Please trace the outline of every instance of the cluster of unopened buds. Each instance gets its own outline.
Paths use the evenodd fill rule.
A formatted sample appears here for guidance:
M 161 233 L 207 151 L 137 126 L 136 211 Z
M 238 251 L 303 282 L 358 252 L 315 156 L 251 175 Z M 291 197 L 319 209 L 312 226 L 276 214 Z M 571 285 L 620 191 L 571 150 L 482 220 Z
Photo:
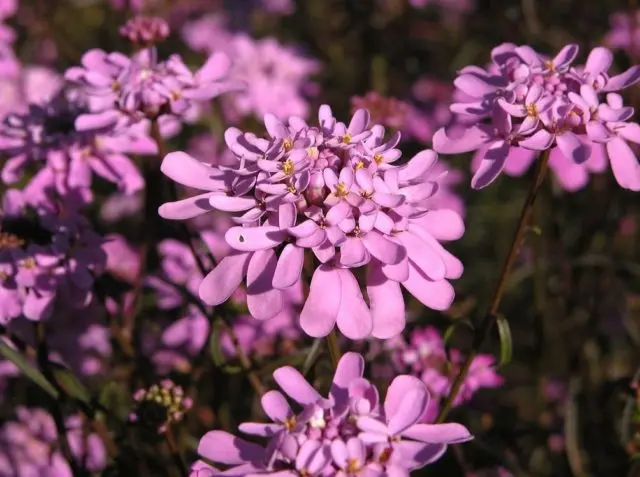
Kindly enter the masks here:
M 182 387 L 173 383 L 171 380 L 166 379 L 157 384 L 152 385 L 147 389 L 139 389 L 133 396 L 137 404 L 135 411 L 129 415 L 129 420 L 138 424 L 144 428 L 162 433 L 166 432 L 168 426 L 183 419 L 184 415 L 191 407 L 193 403 L 191 398 L 186 396 Z

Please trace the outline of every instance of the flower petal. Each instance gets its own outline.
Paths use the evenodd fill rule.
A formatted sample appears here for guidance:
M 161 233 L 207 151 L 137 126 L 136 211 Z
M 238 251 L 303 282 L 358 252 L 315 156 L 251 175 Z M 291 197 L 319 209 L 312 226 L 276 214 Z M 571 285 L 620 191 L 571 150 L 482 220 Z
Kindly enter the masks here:
M 370 335 L 373 327 L 372 317 L 369 308 L 365 302 L 358 283 L 352 273 L 349 269 L 337 269 L 337 272 L 340 277 L 341 291 L 340 305 L 337 317 L 337 325 L 340 330 L 347 338 L 355 340 L 362 339 Z
M 200 284 L 198 292 L 201 299 L 207 304 L 213 306 L 223 303 L 238 289 L 247 271 L 249 261 L 252 255 L 251 253 L 232 252 L 232 253 L 223 258 L 213 270 L 206 275 Z
M 341 299 L 341 286 L 340 275 L 335 268 L 324 264 L 317 268 L 312 277 L 309 294 L 300 315 L 300 324 L 303 330 L 310 336 L 318 338 L 326 336 L 331 330 L 335 324 L 339 312 Z
M 394 337 L 401 333 L 404 329 L 405 325 L 405 307 L 404 300 L 400 286 L 398 282 L 390 280 L 383 274 L 381 268 L 373 263 L 368 267 L 367 286 L 367 294 L 369 299 L 373 323 L 372 335 L 376 338 L 381 339 L 386 339 Z

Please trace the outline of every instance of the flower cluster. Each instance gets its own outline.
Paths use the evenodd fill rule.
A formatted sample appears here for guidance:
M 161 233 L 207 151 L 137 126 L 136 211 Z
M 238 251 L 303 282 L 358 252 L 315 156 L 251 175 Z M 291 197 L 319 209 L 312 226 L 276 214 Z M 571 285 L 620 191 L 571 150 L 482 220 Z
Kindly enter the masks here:
M 636 58 L 640 52 L 640 10 L 631 11 L 617 12 L 611 15 L 610 20 L 610 24 L 611 28 L 604 39 L 605 44 L 612 48 L 624 50 L 631 56 Z
M 386 339 L 399 334 L 405 327 L 405 307 L 400 284 L 428 307 L 441 310 L 450 307 L 455 292 L 447 279 L 460 277 L 463 268 L 461 262 L 443 248 L 439 241 L 460 238 L 465 226 L 456 212 L 445 209 L 434 209 L 429 205 L 442 177 L 430 175 L 437 158 L 433 151 L 422 151 L 402 166 L 393 165 L 402 155 L 396 147 L 401 136 L 397 133 L 385 141 L 382 126 L 369 127 L 369 112 L 357 110 L 348 126 L 334 119 L 330 107 L 320 107 L 319 127 L 312 127 L 300 118 L 293 118 L 285 125 L 272 115 L 264 117 L 269 138 L 260 138 L 231 127 L 225 134 L 227 145 L 238 159 L 235 167 L 211 167 L 181 152 L 171 153 L 164 158 L 161 168 L 165 175 L 184 185 L 208 191 L 194 197 L 161 205 L 159 215 L 171 219 L 188 219 L 214 209 L 234 213 L 235 226 L 226 231 L 225 240 L 233 250 L 203 280 L 199 288 L 200 298 L 211 306 L 223 303 L 232 295 L 246 276 L 248 310 L 257 319 L 273 318 L 283 307 L 283 292 L 300 282 L 306 250 L 311 251 L 320 264 L 313 273 L 309 294 L 300 316 L 302 329 L 309 335 L 319 337 L 327 335 L 335 325 L 350 339 L 360 339 L 370 335 Z M 352 269 L 367 268 L 367 305 Z
M 425 384 L 432 398 L 423 419 L 427 422 L 432 422 L 438 414 L 439 408 L 439 399 L 447 397 L 451 390 L 452 385 L 464 360 L 464 356 L 456 349 L 450 349 L 448 355 L 441 335 L 434 327 L 412 329 L 408 342 L 400 337 L 385 343 L 386 350 L 390 353 L 394 376 L 397 373 L 407 373 L 417 377 Z M 495 361 L 492 355 L 479 354 L 475 356 L 471 364 L 470 370 L 453 404 L 455 407 L 468 402 L 479 389 L 500 387 L 503 383 L 503 379 L 494 369 Z
M 423 383 L 411 376 L 398 376 L 393 380 L 381 405 L 376 388 L 364 378 L 364 359 L 356 353 L 347 353 L 341 358 L 335 373 L 328 398 L 322 397 L 296 369 L 284 366 L 275 371 L 274 378 L 284 393 L 271 390 L 262 397 L 262 408 L 272 423 L 244 423 L 239 426 L 244 433 L 265 438 L 269 441 L 266 447 L 245 441 L 223 431 L 212 431 L 202 436 L 197 453 L 212 462 L 231 467 L 220 475 L 339 475 L 343 476 L 362 475 L 380 476 L 391 475 L 408 475 L 409 471 L 423 467 L 441 458 L 448 444 L 465 442 L 472 438 L 466 428 L 458 424 L 423 424 L 419 422 L 428 405 L 429 395 Z M 218 475 L 216 470 L 200 462 L 194 466 L 194 475 L 199 477 Z M 294 411 L 290 406 L 284 394 L 300 405 L 300 411 Z
M 109 53 L 96 49 L 86 52 L 82 58 L 82 66 L 70 68 L 65 75 L 66 79 L 79 85 L 88 100 L 88 111 L 76 120 L 76 127 L 80 130 L 100 128 L 111 125 L 128 126 L 144 120 L 162 120 L 162 116 L 183 120 L 194 116 L 199 104 L 226 92 L 242 89 L 244 84 L 227 79 L 231 63 L 224 53 L 214 53 L 196 73 L 191 72 L 179 55 L 173 54 L 165 61 L 159 61 L 157 51 L 153 46 L 141 50 L 130 57 L 118 52 Z
M 93 294 L 94 275 L 102 271 L 106 257 L 101 247 L 102 239 L 91 229 L 87 219 L 77 213 L 77 197 L 69 196 L 56 202 L 47 202 L 36 204 L 28 203 L 26 193 L 12 189 L 5 193 L 2 204 L 0 239 L 0 296 L 0 322 L 5 323 L 21 315 L 31 320 L 38 320 L 50 318 L 55 309 L 68 310 L 86 307 L 91 301 Z
M 172 423 L 180 421 L 191 407 L 193 403 L 191 398 L 185 396 L 183 388 L 175 384 L 170 380 L 163 380 L 159 385 L 155 384 L 147 389 L 139 389 L 134 395 L 134 399 L 137 404 L 136 409 L 129 417 L 130 421 L 135 422 L 147 429 L 160 433 L 166 432 L 168 426 Z
M 308 96 L 312 89 L 309 77 L 319 71 L 319 62 L 306 58 L 292 48 L 281 44 L 277 39 L 269 37 L 257 40 L 244 33 L 232 33 L 223 28 L 219 16 L 206 16 L 184 27 L 183 37 L 192 48 L 206 52 L 221 51 L 226 52 L 233 60 L 233 66 L 230 73 L 231 77 L 245 82 L 248 87 L 242 92 L 225 96 L 222 101 L 226 118 L 232 122 L 252 114 L 260 118 L 267 114 L 272 114 L 281 119 L 293 116 L 307 117 L 309 111 Z
M 169 239 L 159 243 L 158 252 L 161 258 L 161 273 L 147 278 L 147 283 L 156 293 L 158 308 L 172 310 L 180 307 L 185 309 L 184 313 L 176 320 L 162 330 L 158 342 L 149 347 L 152 357 L 160 372 L 176 369 L 186 372 L 190 369 L 192 360 L 204 347 L 210 334 L 209 318 L 203 314 L 202 309 L 193 303 L 197 299 L 198 289 L 203 277 L 188 246 L 178 241 Z M 298 286 L 292 287 L 285 294 L 282 310 L 272 318 L 266 321 L 259 321 L 243 314 L 233 321 L 232 326 L 241 347 L 246 354 L 258 353 L 263 357 L 273 355 L 279 338 L 286 341 L 298 339 L 300 332 L 295 322 L 297 306 L 302 301 L 302 290 L 299 281 Z M 211 252 L 217 261 L 229 254 L 230 248 L 224 241 L 223 235 L 212 229 L 202 230 L 200 235 L 207 250 Z M 246 296 L 239 288 L 233 295 L 231 305 L 237 309 L 244 309 Z M 235 350 L 228 336 L 224 333 L 221 338 L 222 351 L 229 357 L 235 355 Z M 203 249 L 199 254 L 201 262 L 208 267 L 212 267 L 208 256 Z M 217 226 L 229 226 L 227 221 L 219 220 Z M 185 291 L 191 295 L 185 297 Z
M 59 450 L 58 437 L 53 419 L 47 412 L 41 409 L 31 409 L 23 407 L 16 408 L 17 420 L 6 422 L 0 429 L 0 473 L 4 476 L 37 476 L 66 477 L 72 475 L 71 468 Z M 86 469 L 91 472 L 99 473 L 106 467 L 107 455 L 102 441 L 98 435 L 93 433 L 86 434 L 82 421 L 79 416 L 72 416 L 66 419 L 67 436 L 72 454 L 78 461 L 83 462 Z
M 577 45 L 567 45 L 552 59 L 546 58 L 527 46 L 504 44 L 492 50 L 492 64 L 488 69 L 472 66 L 463 68 L 454 82 L 461 94 L 461 100 L 450 107 L 452 111 L 473 123 L 460 134 L 452 134 L 443 127 L 433 137 L 434 150 L 443 153 L 458 153 L 481 149 L 482 156 L 472 180 L 472 187 L 479 189 L 487 186 L 502 172 L 509 157 L 525 150 L 533 154 L 540 151 L 555 150 L 576 164 L 583 164 L 595 154 L 607 154 L 614 174 L 621 187 L 640 191 L 640 166 L 628 142 L 640 143 L 640 129 L 637 123 L 631 121 L 634 111 L 632 107 L 625 107 L 621 96 L 616 92 L 640 81 L 640 68 L 635 66 L 620 74 L 612 76 L 607 73 L 613 61 L 613 54 L 605 48 L 597 47 L 592 50 L 584 66 L 571 66 L 579 51 Z M 606 95 L 606 101 L 602 103 L 601 95 Z
M 0 127 L 0 151 L 9 156 L 2 170 L 2 181 L 6 184 L 14 184 L 22 179 L 31 164 L 37 172 L 31 179 L 30 184 L 36 194 L 41 194 L 43 188 L 55 186 L 58 194 L 64 195 L 73 191 L 80 192 L 86 201 L 92 199 L 92 178 L 94 174 L 117 185 L 122 193 L 131 194 L 143 188 L 144 182 L 140 173 L 127 154 L 149 154 L 155 152 L 155 144 L 138 129 L 129 129 L 115 135 L 113 124 L 97 124 L 93 127 L 77 128 L 77 121 L 87 113 L 87 105 L 84 97 L 76 90 L 64 89 L 44 104 L 32 104 L 25 113 L 8 114 Z

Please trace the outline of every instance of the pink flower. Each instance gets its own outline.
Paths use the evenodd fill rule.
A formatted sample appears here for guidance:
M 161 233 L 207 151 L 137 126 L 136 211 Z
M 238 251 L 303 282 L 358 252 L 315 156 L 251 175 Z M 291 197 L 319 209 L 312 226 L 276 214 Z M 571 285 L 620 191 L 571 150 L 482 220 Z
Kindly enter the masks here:
M 214 51 L 222 51 L 234 60 L 229 76 L 247 84 L 246 90 L 226 96 L 222 99 L 225 115 L 233 123 L 245 116 L 254 115 L 260 118 L 267 114 L 272 114 L 281 120 L 293 116 L 308 117 L 309 106 L 305 91 L 310 84 L 310 76 L 319 71 L 319 62 L 303 57 L 293 48 L 283 45 L 274 38 L 270 37 L 255 39 L 244 33 L 231 34 L 222 27 L 223 21 L 218 16 L 208 16 L 187 25 L 182 32 L 185 40 L 192 48 L 210 53 Z
M 630 120 L 634 108 L 624 107 L 621 97 L 616 92 L 640 81 L 640 69 L 635 66 L 620 74 L 613 76 L 607 74 L 614 58 L 609 50 L 599 47 L 592 50 L 584 66 L 571 66 L 579 50 L 576 45 L 567 45 L 552 60 L 542 56 L 529 47 L 504 44 L 492 50 L 492 65 L 487 69 L 471 66 L 464 68 L 454 82 L 461 93 L 461 101 L 452 105 L 451 110 L 465 119 L 469 126 L 461 134 L 441 129 L 434 135 L 434 147 L 438 152 L 454 154 L 478 149 L 478 160 L 471 186 L 478 189 L 488 186 L 509 164 L 510 173 L 519 174 L 525 171 L 534 154 L 550 149 L 558 152 L 582 169 L 577 180 L 573 171 L 563 177 L 569 188 L 578 189 L 584 182 L 589 172 L 602 170 L 600 156 L 605 150 L 617 181 L 623 189 L 640 190 L 640 166 L 628 142 L 640 143 L 640 127 Z M 606 103 L 599 98 L 606 93 Z M 584 165 L 592 159 L 590 167 Z
M 391 352 L 391 359 L 396 371 L 402 373 L 409 372 L 420 379 L 425 385 L 434 399 L 429 404 L 423 418 L 424 422 L 432 422 L 437 415 L 439 408 L 438 398 L 445 398 L 449 394 L 453 380 L 464 360 L 462 354 L 456 349 L 450 349 L 448 358 L 443 338 L 436 329 L 431 327 L 413 329 L 408 343 L 401 339 L 391 340 L 386 344 L 386 349 Z M 479 354 L 472 361 L 470 370 L 453 405 L 458 406 L 470 400 L 477 391 L 486 388 L 494 388 L 502 386 L 504 379 L 495 371 L 495 360 L 491 355 Z
M 223 431 L 211 431 L 201 438 L 197 452 L 211 462 L 231 466 L 226 475 L 274 475 L 283 476 L 312 475 L 336 475 L 340 476 L 369 475 L 382 477 L 386 475 L 408 475 L 409 471 L 428 465 L 441 457 L 447 445 L 467 441 L 472 438 L 466 428 L 458 424 L 418 424 L 428 400 L 428 393 L 420 381 L 409 376 L 398 376 L 388 390 L 383 406 L 379 406 L 377 390 L 363 377 L 364 361 L 357 353 L 347 353 L 341 358 L 336 370 L 328 398 L 322 397 L 296 369 L 286 366 L 274 371 L 274 379 L 283 391 L 269 391 L 261 399 L 263 409 L 271 423 L 242 423 L 239 429 L 245 433 L 266 438 L 269 442 L 266 448 L 243 440 Z M 303 408 L 300 412 L 294 411 L 288 402 L 287 396 Z M 193 471 L 203 471 L 199 463 Z
M 460 216 L 451 210 L 432 207 L 432 199 L 443 176 L 431 173 L 437 158 L 433 151 L 422 151 L 401 167 L 394 165 L 402 154 L 396 147 L 401 136 L 396 135 L 384 143 L 382 126 L 369 127 L 369 113 L 365 110 L 357 110 L 348 126 L 335 120 L 328 106 L 321 106 L 318 127 L 311 127 L 300 118 L 291 118 L 286 126 L 271 114 L 264 117 L 269 137 L 261 138 L 230 128 L 225 135 L 227 144 L 238 160 L 233 167 L 209 166 L 181 152 L 167 154 L 160 169 L 168 176 L 183 185 L 207 191 L 194 197 L 162 205 L 158 213 L 167 219 L 188 219 L 215 209 L 233 214 L 235 225 L 226 231 L 225 240 L 233 250 L 204 278 L 199 288 L 200 297 L 211 306 L 227 301 L 246 277 L 248 310 L 257 319 L 273 318 L 283 307 L 283 292 L 300 282 L 305 254 L 311 252 L 320 264 L 315 270 L 300 318 L 302 329 L 313 337 L 326 336 L 335 325 L 350 339 L 361 339 L 370 335 L 380 338 L 395 336 L 404 329 L 405 309 L 400 284 L 425 305 L 438 310 L 449 308 L 455 292 L 447 280 L 461 277 L 462 263 L 441 246 L 440 241 L 459 239 L 465 230 Z M 367 266 L 367 303 L 351 270 Z
M 228 79 L 228 74 L 231 64 L 229 58 L 225 54 L 219 53 L 211 55 L 206 62 L 196 73 L 192 73 L 178 54 L 171 55 L 166 61 L 159 60 L 154 46 L 139 51 L 131 57 L 116 52 L 109 53 L 96 49 L 86 52 L 82 59 L 82 66 L 70 68 L 65 74 L 66 79 L 80 86 L 82 91 L 88 98 L 89 112 L 78 118 L 75 124 L 79 130 L 92 129 L 116 124 L 125 125 L 135 124 L 144 119 L 159 120 L 165 117 L 182 119 L 189 118 L 198 104 L 209 100 L 224 93 L 241 89 L 245 86 L 239 82 Z

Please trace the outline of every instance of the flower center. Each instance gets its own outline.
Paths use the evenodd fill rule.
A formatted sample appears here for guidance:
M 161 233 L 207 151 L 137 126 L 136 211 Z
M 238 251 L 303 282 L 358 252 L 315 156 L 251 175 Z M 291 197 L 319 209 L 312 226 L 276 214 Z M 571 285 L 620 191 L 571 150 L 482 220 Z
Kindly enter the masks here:
M 297 423 L 296 416 L 292 416 L 284 420 L 283 426 L 290 432 L 294 430 Z
M 350 133 L 346 133 L 342 138 L 341 140 L 343 144 L 348 144 L 350 143 L 352 139 L 352 135 Z
M 21 263 L 22 267 L 26 269 L 32 269 L 36 268 L 37 265 L 35 259 L 32 257 L 28 257 Z
M 320 429 L 324 429 L 326 426 L 326 422 L 324 417 L 324 413 L 322 410 L 318 410 L 309 421 L 309 423 L 310 427 Z
M 373 158 L 373 159 L 377 165 L 379 165 L 383 162 L 384 158 L 382 154 L 378 153 L 376 153 Z
M 359 472 L 361 468 L 361 464 L 357 458 L 350 458 L 352 459 L 348 459 L 347 463 L 346 470 L 349 473 L 354 474 Z
M 288 139 L 285 139 L 283 143 L 283 147 L 285 152 L 289 152 L 293 147 L 293 142 L 292 140 L 287 138 Z
M 335 195 L 338 197 L 344 197 L 348 195 L 349 191 L 348 187 L 342 182 L 339 182 L 336 187 L 336 190 Z
M 388 462 L 391 457 L 393 450 L 391 447 L 387 447 L 387 448 L 383 450 L 378 459 L 380 463 L 384 464 Z
M 535 118 L 538 116 L 538 113 L 536 104 L 530 104 L 526 105 L 526 111 L 528 116 Z
M 287 176 L 291 176 L 294 172 L 294 170 L 295 170 L 293 161 L 291 159 L 287 159 L 283 164 L 283 171 Z

